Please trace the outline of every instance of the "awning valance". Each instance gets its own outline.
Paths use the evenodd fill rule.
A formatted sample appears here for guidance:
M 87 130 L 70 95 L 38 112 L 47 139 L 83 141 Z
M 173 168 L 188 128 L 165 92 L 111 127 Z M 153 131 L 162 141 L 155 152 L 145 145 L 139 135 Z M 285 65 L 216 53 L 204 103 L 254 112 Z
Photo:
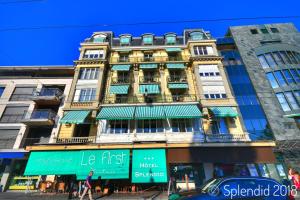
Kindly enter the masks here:
M 166 51 L 169 52 L 181 52 L 181 48 L 178 48 L 174 47 L 172 48 L 166 48 Z
M 172 105 L 168 106 L 164 106 L 165 111 L 166 115 L 166 118 L 171 118 L 169 119 L 176 118 L 198 118 L 202 117 L 202 114 L 197 105 Z
M 162 119 L 166 118 L 165 116 L 164 107 L 162 106 L 139 106 L 135 108 L 137 109 L 136 110 L 135 117 L 137 120 L 148 119 Z
M 158 65 L 154 63 L 149 63 L 151 64 L 140 64 L 140 69 L 155 69 L 159 66 Z
M 139 87 L 139 93 L 143 94 L 147 93 L 148 94 L 159 94 L 160 92 L 159 85 L 157 84 L 140 84 Z
M 60 121 L 60 123 L 77 124 L 83 124 L 85 121 L 90 112 L 91 111 L 82 110 L 78 110 L 80 111 L 67 111 L 67 112 Z
M 168 67 L 166 68 L 171 69 L 184 69 L 185 67 L 183 63 L 169 63 L 165 65 Z
M 188 88 L 188 84 L 186 83 L 169 83 L 168 86 L 169 89 L 187 89 Z
M 130 65 L 113 65 L 112 70 L 119 71 L 129 71 L 130 67 Z
M 103 107 L 96 118 L 98 120 L 106 119 L 107 120 L 129 120 L 134 118 L 134 114 L 135 108 L 134 106 L 117 106 L 119 107 L 113 106 L 115 107 Z
M 129 86 L 130 85 L 111 85 L 110 88 L 109 93 L 112 94 L 128 94 Z
M 211 111 L 215 117 L 237 117 L 238 115 L 237 111 L 236 111 L 231 107 L 209 107 L 209 111 L 210 109 Z

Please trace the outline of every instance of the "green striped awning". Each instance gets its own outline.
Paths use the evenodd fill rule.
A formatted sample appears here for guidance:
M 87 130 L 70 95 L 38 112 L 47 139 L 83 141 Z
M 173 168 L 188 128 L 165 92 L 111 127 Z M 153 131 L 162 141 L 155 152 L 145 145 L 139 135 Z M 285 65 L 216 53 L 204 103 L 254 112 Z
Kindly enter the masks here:
M 166 64 L 168 69 L 184 69 L 185 67 L 183 63 L 170 63 Z
M 146 89 L 147 90 L 147 94 L 159 94 L 160 92 L 159 85 L 157 84 L 140 84 L 139 87 L 139 93 L 144 94 L 146 93 Z
M 146 119 L 162 119 L 166 118 L 165 116 L 164 107 L 162 106 L 138 106 L 137 108 L 136 106 L 135 119 L 139 120 Z
M 295 113 L 297 114 L 283 115 L 285 116 L 283 117 L 292 118 L 300 117 L 300 113 Z
M 140 64 L 140 69 L 155 69 L 159 66 L 156 64 L 153 63 L 149 64 Z
M 169 119 L 176 118 L 199 118 L 203 115 L 202 114 L 197 105 L 167 105 L 169 106 L 164 106 L 166 115 L 166 118 L 171 118 Z
M 81 110 L 79 111 L 68 111 L 63 117 L 60 121 L 60 123 L 67 124 L 65 123 L 72 124 L 83 124 L 85 121 L 90 112 L 91 111 Z
M 181 52 L 181 48 L 177 48 L 173 47 L 175 48 L 166 48 L 165 50 L 168 52 Z
M 168 86 L 169 89 L 187 89 L 188 88 L 188 84 L 186 83 L 169 83 Z
M 109 93 L 112 94 L 128 94 L 129 86 L 130 85 L 111 85 L 110 88 Z
M 209 111 L 210 109 L 212 113 L 213 111 L 214 116 L 217 117 L 237 117 L 238 115 L 238 113 L 231 107 L 209 107 Z
M 129 71 L 130 67 L 130 65 L 113 65 L 112 70 L 119 71 Z
M 129 120 L 134 118 L 134 114 L 135 108 L 134 106 L 117 106 L 119 107 L 113 106 L 115 107 L 103 107 L 99 113 L 96 118 L 98 120 L 106 119 L 107 120 Z

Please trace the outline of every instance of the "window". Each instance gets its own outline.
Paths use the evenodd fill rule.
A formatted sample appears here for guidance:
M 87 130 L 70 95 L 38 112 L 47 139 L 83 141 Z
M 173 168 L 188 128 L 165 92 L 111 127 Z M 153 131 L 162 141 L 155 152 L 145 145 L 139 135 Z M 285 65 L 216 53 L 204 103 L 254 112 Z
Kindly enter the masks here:
M 83 89 L 76 89 L 75 95 L 74 98 L 74 102 L 87 102 L 94 101 L 96 97 L 96 88 L 85 88 Z
M 192 120 L 190 119 L 172 119 L 171 123 L 172 125 L 172 131 L 175 132 L 192 132 L 193 130 Z
M 203 39 L 203 35 L 204 36 L 202 32 L 197 31 L 195 32 L 190 33 L 190 39 L 194 41 L 198 41 Z
M 258 30 L 256 29 L 252 29 L 249 31 L 253 34 L 258 34 Z
M 104 57 L 104 50 L 86 50 L 83 56 L 84 59 L 103 59 Z
M 261 29 L 260 29 L 263 34 L 268 34 L 269 33 L 267 29 L 265 28 Z
M 223 98 L 227 98 L 227 97 L 224 86 L 203 86 L 203 89 L 205 98 L 210 99 L 216 99 Z
M 279 52 L 273 52 L 273 57 L 278 65 L 283 65 L 284 63 L 283 59 L 281 57 Z
M 270 28 L 271 32 L 274 33 L 279 33 L 279 30 L 276 28 Z
M 274 59 L 273 58 L 272 54 L 271 53 L 267 53 L 266 55 L 265 53 L 265 57 L 269 65 L 274 68 L 276 65 L 276 63 Z
M 281 71 L 276 71 L 274 72 L 276 79 L 277 77 L 277 80 L 280 86 L 286 86 L 287 84 L 287 83 L 284 77 L 283 76 Z
M 292 108 L 293 109 L 299 109 L 299 105 L 296 100 L 295 97 L 292 92 L 285 92 L 285 96 L 286 96 L 288 101 Z
M 153 56 L 153 54 L 151 53 L 144 53 L 144 61 L 154 61 Z
M 298 62 L 299 64 L 300 62 L 300 54 L 297 52 L 293 52 Z
M 213 49 L 213 47 L 211 46 L 194 46 L 193 49 L 194 51 L 194 55 L 198 56 L 201 55 L 212 55 L 214 54 Z
M 176 44 L 176 35 L 167 35 L 165 39 L 166 40 L 165 43 L 169 45 Z
M 33 87 L 16 87 L 10 99 L 12 101 L 26 101 L 31 100 L 32 95 L 36 88 L 36 86 L 31 86 Z
M 5 87 L 0 87 L 0 97 L 1 97 L 4 91 Z
M 1 118 L 1 123 L 19 123 L 24 117 L 28 109 L 28 106 L 13 106 L 11 105 L 6 107 L 4 112 Z
M 279 52 L 281 56 L 285 63 L 286 64 L 292 64 L 288 56 L 287 57 L 287 53 L 285 51 L 281 51 Z
M 300 83 L 300 76 L 297 72 L 296 69 L 290 69 L 290 71 L 293 77 L 297 83 Z
M 127 54 L 121 53 L 119 56 L 119 62 L 129 62 L 129 54 Z
M 96 43 L 101 43 L 105 42 L 106 38 L 106 36 L 104 35 L 95 35 L 93 38 L 93 42 Z
M 131 38 L 128 36 L 124 36 L 120 38 L 120 45 L 123 46 L 128 46 L 130 43 Z
M 220 118 L 218 119 L 214 121 L 213 120 L 212 127 L 212 134 L 227 134 L 229 133 L 228 128 L 226 123 L 225 118 Z
M 12 149 L 15 143 L 16 137 L 17 137 L 20 130 L 18 129 L 0 129 L 0 149 Z
M 209 77 L 220 76 L 220 73 L 217 65 L 200 65 L 198 66 L 199 70 L 199 75 L 202 77 Z
M 128 122 L 130 121 L 126 120 L 109 120 L 108 129 L 108 133 L 112 133 L 116 134 L 123 133 L 128 133 Z
M 295 57 L 294 58 L 294 54 L 290 51 L 287 51 L 287 54 L 290 59 L 291 60 L 293 64 L 297 64 L 298 63 Z
M 92 80 L 98 79 L 99 73 L 99 69 L 97 68 L 81 68 L 80 71 L 79 79 Z
M 264 68 L 269 68 L 269 65 L 266 60 L 264 56 L 265 55 L 260 55 L 258 56 L 261 66 Z
M 287 70 L 283 70 L 283 72 L 288 83 L 291 84 L 292 83 L 296 83 L 296 82 L 293 78 L 289 70 L 285 69 Z
M 300 98 L 300 90 L 296 90 L 295 92 L 294 90 L 294 96 L 295 94 L 296 98 Z
M 153 36 L 151 35 L 146 35 L 148 36 L 143 36 L 143 44 L 146 45 L 152 45 L 153 43 Z
M 283 110 L 284 111 L 291 111 L 291 109 L 288 103 L 287 102 L 287 101 L 283 93 L 277 93 L 276 96 L 279 102 L 280 103 Z
M 278 88 L 279 86 L 273 74 L 271 72 L 266 74 L 267 78 L 269 81 L 273 89 L 274 88 Z
M 137 132 L 140 133 L 155 133 L 164 132 L 163 124 L 163 120 L 138 120 L 138 125 Z

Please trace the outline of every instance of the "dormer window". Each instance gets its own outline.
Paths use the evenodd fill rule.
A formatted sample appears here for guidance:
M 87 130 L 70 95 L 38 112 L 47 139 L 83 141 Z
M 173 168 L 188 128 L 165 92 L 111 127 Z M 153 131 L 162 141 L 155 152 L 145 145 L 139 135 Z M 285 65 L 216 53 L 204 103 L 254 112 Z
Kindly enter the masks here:
M 131 36 L 121 36 L 120 39 L 120 45 L 122 46 L 126 46 L 130 45 L 131 40 Z
M 153 35 L 144 35 L 143 38 L 143 44 L 146 45 L 152 45 L 153 43 Z
M 204 36 L 203 38 L 203 33 L 199 31 L 195 32 L 190 33 L 190 39 L 194 41 L 196 41 L 203 40 Z
M 106 41 L 106 35 L 98 34 L 100 35 L 95 35 L 93 38 L 93 42 L 96 43 L 102 43 Z
M 165 42 L 167 45 L 171 45 L 176 44 L 176 35 L 174 34 L 167 34 L 165 37 Z

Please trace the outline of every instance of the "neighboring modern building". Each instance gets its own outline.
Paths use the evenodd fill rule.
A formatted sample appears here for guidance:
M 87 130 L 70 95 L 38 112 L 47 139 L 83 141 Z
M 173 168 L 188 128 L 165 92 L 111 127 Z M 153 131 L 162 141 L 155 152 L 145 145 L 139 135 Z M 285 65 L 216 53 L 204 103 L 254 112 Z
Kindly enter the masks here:
M 24 67 L 18 66 L 0 66 L 0 91 L 1 95 L 0 102 L 0 169 L 1 186 L 5 189 L 27 189 L 27 184 L 28 178 L 23 176 L 29 154 L 24 148 L 34 145 L 42 145 L 50 143 L 56 140 L 59 128 L 58 124 L 58 120 L 63 114 L 64 99 L 68 96 L 74 72 L 73 66 L 28 66 Z M 31 177 L 32 181 L 36 182 L 39 177 Z
M 135 37 L 129 34 L 125 34 L 115 37 L 112 32 L 96 32 L 81 44 L 79 60 L 75 61 L 75 73 L 69 95 L 64 106 L 64 116 L 60 119 L 59 132 L 54 144 L 48 145 L 33 145 L 27 148 L 31 153 L 24 175 L 60 175 L 59 179 L 64 180 L 72 175 L 76 175 L 77 179 L 84 179 L 90 170 L 94 170 L 94 178 L 109 179 L 116 189 L 124 186 L 135 185 L 142 188 L 161 183 L 165 186 L 171 176 L 175 179 L 178 187 L 191 189 L 214 176 L 247 174 L 255 176 L 265 176 L 265 164 L 275 167 L 276 160 L 273 152 L 274 142 L 268 138 L 261 140 L 253 140 L 252 135 L 248 133 L 243 125 L 241 116 L 235 99 L 232 94 L 222 63 L 222 57 L 218 55 L 216 42 L 209 33 L 201 29 L 185 30 L 182 35 L 168 33 L 162 36 L 156 36 L 150 33 Z
M 218 49 L 224 57 L 223 63 L 225 67 L 235 95 L 247 130 L 253 140 L 266 139 L 273 135 L 277 145 L 275 149 L 277 158 L 285 162 L 287 167 L 292 167 L 299 170 L 300 162 L 300 59 L 300 34 L 293 24 L 288 23 L 284 24 L 272 24 L 230 27 L 228 31 L 227 37 L 218 40 Z

